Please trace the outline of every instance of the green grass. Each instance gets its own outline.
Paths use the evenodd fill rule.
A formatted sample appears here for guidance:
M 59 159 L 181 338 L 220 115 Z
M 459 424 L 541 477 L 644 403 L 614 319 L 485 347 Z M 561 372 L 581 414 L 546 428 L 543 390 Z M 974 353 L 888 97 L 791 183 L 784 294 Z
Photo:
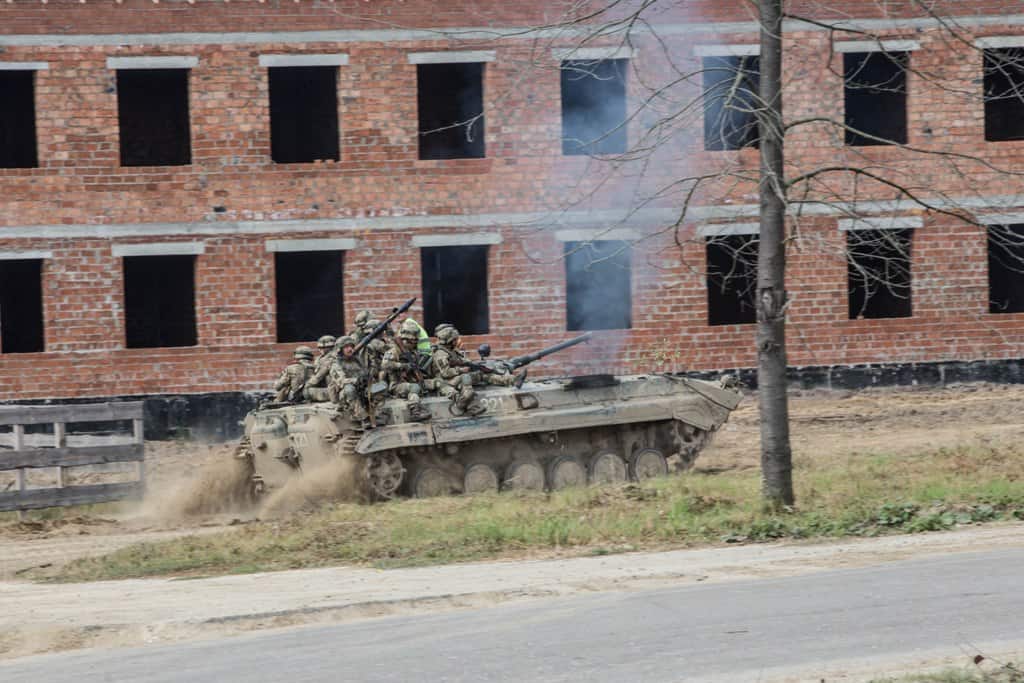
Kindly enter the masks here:
M 225 533 L 134 545 L 98 558 L 79 559 L 62 568 L 53 580 L 74 581 L 164 575 L 206 575 L 349 564 L 387 568 L 561 552 L 580 555 L 713 544 L 927 532 L 999 520 L 1024 519 L 1024 450 L 1012 445 L 1003 447 L 961 448 L 899 456 L 853 456 L 844 462 L 804 460 L 795 471 L 798 507 L 781 513 L 764 510 L 760 501 L 757 471 L 704 474 L 697 472 L 636 485 L 568 490 L 551 494 L 519 494 L 398 501 L 375 505 L 337 504 L 281 520 L 251 523 Z
M 950 669 L 928 674 L 921 674 L 892 678 L 875 679 L 870 683 L 1024 683 L 1024 671 L 1011 664 L 998 665 L 994 668 L 984 669 L 979 665 L 972 665 L 966 668 Z

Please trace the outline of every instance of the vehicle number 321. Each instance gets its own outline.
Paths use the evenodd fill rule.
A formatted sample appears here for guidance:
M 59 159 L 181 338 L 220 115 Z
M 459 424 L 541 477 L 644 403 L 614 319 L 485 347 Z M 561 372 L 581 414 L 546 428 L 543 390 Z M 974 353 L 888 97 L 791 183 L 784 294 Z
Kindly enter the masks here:
M 480 401 L 481 405 L 485 408 L 488 413 L 498 412 L 498 411 L 501 406 L 502 400 L 496 397 L 481 397 Z

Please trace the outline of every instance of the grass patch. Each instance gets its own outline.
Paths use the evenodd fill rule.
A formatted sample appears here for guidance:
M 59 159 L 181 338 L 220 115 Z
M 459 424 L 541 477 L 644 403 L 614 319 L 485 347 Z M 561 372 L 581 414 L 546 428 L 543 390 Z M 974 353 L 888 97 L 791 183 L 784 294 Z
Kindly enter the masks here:
M 982 669 L 980 665 L 957 669 L 950 669 L 928 674 L 909 675 L 903 677 L 875 679 L 870 683 L 1024 683 L 1024 671 L 1012 664 L 1004 664 L 990 670 Z
M 78 559 L 61 569 L 55 580 L 74 581 L 165 575 L 206 575 L 349 564 L 389 567 L 425 565 L 563 551 L 580 555 L 725 543 L 746 543 L 788 538 L 818 538 L 926 532 L 998 520 L 1024 519 L 1024 452 L 1016 445 L 1001 447 L 946 449 L 906 456 L 854 456 L 844 463 L 803 461 L 796 472 L 798 506 L 789 512 L 773 513 L 762 510 L 757 472 L 699 473 L 613 488 L 585 488 L 546 494 L 519 494 L 398 501 L 376 505 L 337 504 L 286 519 L 252 523 L 229 532 L 135 545 L 98 558 Z

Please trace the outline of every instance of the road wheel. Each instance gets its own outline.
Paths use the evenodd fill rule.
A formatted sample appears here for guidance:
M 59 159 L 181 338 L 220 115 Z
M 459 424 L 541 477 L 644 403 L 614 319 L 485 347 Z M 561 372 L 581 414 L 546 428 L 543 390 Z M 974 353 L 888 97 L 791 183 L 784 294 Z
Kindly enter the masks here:
M 497 492 L 499 488 L 499 478 L 497 472 L 489 465 L 481 463 L 475 463 L 466 468 L 464 476 L 464 494 L 476 494 Z
M 637 451 L 630 460 L 630 474 L 633 479 L 637 481 L 642 481 L 653 478 L 666 476 L 668 473 L 668 465 L 665 456 L 658 450 L 651 448 L 647 448 Z
M 413 481 L 412 490 L 413 495 L 418 498 L 424 498 L 451 495 L 454 491 L 453 483 L 448 474 L 436 467 L 428 466 L 418 471 Z
M 545 474 L 543 468 L 535 461 L 520 461 L 511 464 L 507 469 L 502 484 L 502 490 L 524 490 L 543 491 L 545 484 Z
M 561 455 L 551 462 L 548 468 L 548 486 L 550 490 L 559 490 L 571 487 L 585 486 L 587 482 L 586 470 L 576 457 L 565 455 Z
M 373 496 L 380 499 L 388 499 L 393 498 L 403 480 L 405 470 L 398 456 L 392 452 L 383 452 L 366 456 L 365 474 L 367 483 Z
M 610 451 L 602 451 L 593 457 L 589 466 L 589 480 L 592 485 L 599 485 L 618 484 L 626 481 L 628 476 L 627 464 L 617 453 Z

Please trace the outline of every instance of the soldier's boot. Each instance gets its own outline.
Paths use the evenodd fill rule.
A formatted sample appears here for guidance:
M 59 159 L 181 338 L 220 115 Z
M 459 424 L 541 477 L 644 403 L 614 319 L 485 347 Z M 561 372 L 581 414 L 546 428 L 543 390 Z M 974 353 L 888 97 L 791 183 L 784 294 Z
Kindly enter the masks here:
M 464 385 L 457 398 L 456 405 L 462 413 L 475 417 L 480 415 L 486 412 L 486 408 L 477 401 L 475 392 L 471 387 Z
M 513 385 L 516 389 L 520 389 L 525 381 L 527 377 L 527 369 L 523 369 L 514 375 L 514 380 Z
M 418 422 L 426 421 L 431 419 L 431 412 L 428 410 L 418 402 L 411 402 L 410 400 L 407 404 L 411 421 L 412 420 Z

